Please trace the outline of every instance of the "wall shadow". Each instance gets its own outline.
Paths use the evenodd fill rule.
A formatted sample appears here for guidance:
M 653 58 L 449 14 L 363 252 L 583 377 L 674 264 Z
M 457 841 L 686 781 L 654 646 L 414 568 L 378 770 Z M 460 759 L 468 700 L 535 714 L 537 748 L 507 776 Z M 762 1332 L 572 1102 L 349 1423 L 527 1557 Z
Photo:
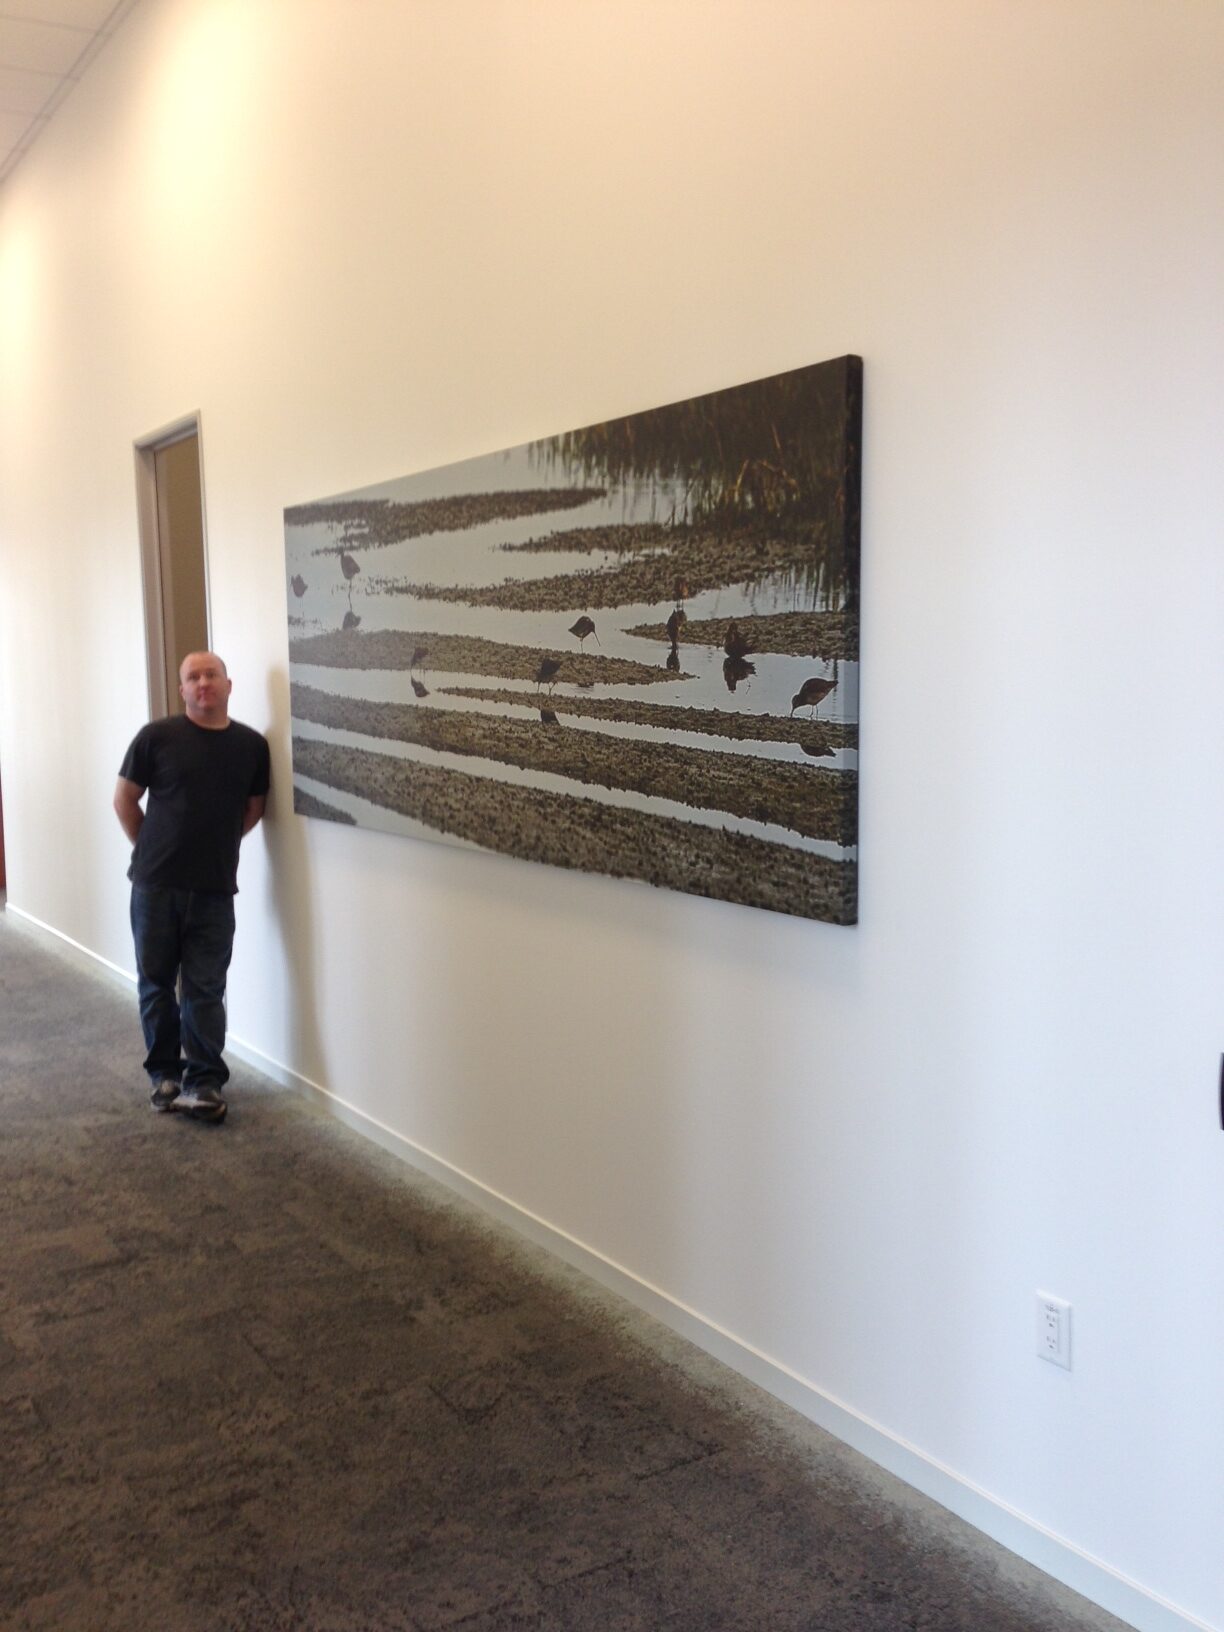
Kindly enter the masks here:
M 281 1063 L 318 1085 L 326 1085 L 329 1081 L 317 1019 L 317 980 L 314 955 L 314 906 L 303 822 L 293 819 L 293 781 L 289 746 L 291 735 L 290 685 L 287 669 L 275 668 L 269 672 L 267 688 L 273 768 L 268 808 L 263 825 L 269 860 L 268 906 L 282 940 L 285 976 L 284 1005 L 288 1057 Z

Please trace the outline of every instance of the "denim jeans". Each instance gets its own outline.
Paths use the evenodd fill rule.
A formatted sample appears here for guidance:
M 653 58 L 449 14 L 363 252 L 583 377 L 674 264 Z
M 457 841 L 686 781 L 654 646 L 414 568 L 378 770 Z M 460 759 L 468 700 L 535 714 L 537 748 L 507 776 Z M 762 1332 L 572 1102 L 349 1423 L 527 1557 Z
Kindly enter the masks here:
M 234 902 L 231 894 L 132 886 L 131 920 L 137 963 L 139 1009 L 147 1056 L 143 1066 L 154 1084 L 166 1079 L 181 1081 L 189 1091 L 209 1086 L 221 1089 L 230 1074 L 222 1056 L 226 1033 L 225 990 L 234 934 Z M 181 1007 L 176 989 L 181 973 Z

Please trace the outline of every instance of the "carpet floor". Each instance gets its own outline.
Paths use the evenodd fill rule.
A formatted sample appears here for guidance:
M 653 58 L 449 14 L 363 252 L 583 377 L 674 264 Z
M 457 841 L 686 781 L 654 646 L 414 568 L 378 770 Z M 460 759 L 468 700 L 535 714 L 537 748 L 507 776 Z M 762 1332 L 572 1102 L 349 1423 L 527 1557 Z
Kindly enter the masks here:
M 0 922 L 0 1619 L 7 1632 L 582 1632 L 1118 1632 L 1122 1625 L 1025 1565 L 673 1335 L 332 1120 L 303 1098 L 236 1067 L 227 1123 L 213 1128 L 147 1108 L 134 995 L 7 913 Z

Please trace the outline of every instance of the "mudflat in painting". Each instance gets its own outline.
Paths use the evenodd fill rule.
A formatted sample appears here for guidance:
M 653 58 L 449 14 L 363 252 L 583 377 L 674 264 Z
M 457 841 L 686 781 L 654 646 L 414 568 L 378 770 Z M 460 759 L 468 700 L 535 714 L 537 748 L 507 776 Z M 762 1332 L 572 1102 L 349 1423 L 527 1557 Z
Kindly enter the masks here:
M 578 868 L 838 924 L 856 921 L 861 359 L 846 356 L 284 511 L 296 812 Z

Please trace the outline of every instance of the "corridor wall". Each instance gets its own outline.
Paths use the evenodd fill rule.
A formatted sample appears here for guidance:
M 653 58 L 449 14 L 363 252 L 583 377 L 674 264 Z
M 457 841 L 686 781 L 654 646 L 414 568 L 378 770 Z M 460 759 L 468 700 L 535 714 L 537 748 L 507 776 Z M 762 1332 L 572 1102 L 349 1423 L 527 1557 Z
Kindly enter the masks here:
M 1194 0 L 916 0 L 661 0 L 657 3 L 143 0 L 0 192 L 0 722 L 10 907 L 129 971 L 124 842 L 109 806 L 118 761 L 147 708 L 132 443 L 199 411 L 215 641 L 234 675 L 234 714 L 271 734 L 275 789 L 267 823 L 245 844 L 230 1016 L 239 1047 L 284 1080 L 316 1085 L 369 1130 L 574 1257 L 1021 1551 L 1144 1627 L 1224 1626 L 1217 1519 L 1224 1506 L 1222 1168 L 1217 1096 L 1224 966 L 1224 563 L 1221 141 L 1224 14 Z M 843 929 L 294 817 L 291 798 L 282 507 L 851 351 L 866 359 L 860 925 Z M 1074 1305 L 1074 1370 L 1035 1358 L 1036 1289 Z M 135 1019 L 131 1105 L 141 1106 Z

